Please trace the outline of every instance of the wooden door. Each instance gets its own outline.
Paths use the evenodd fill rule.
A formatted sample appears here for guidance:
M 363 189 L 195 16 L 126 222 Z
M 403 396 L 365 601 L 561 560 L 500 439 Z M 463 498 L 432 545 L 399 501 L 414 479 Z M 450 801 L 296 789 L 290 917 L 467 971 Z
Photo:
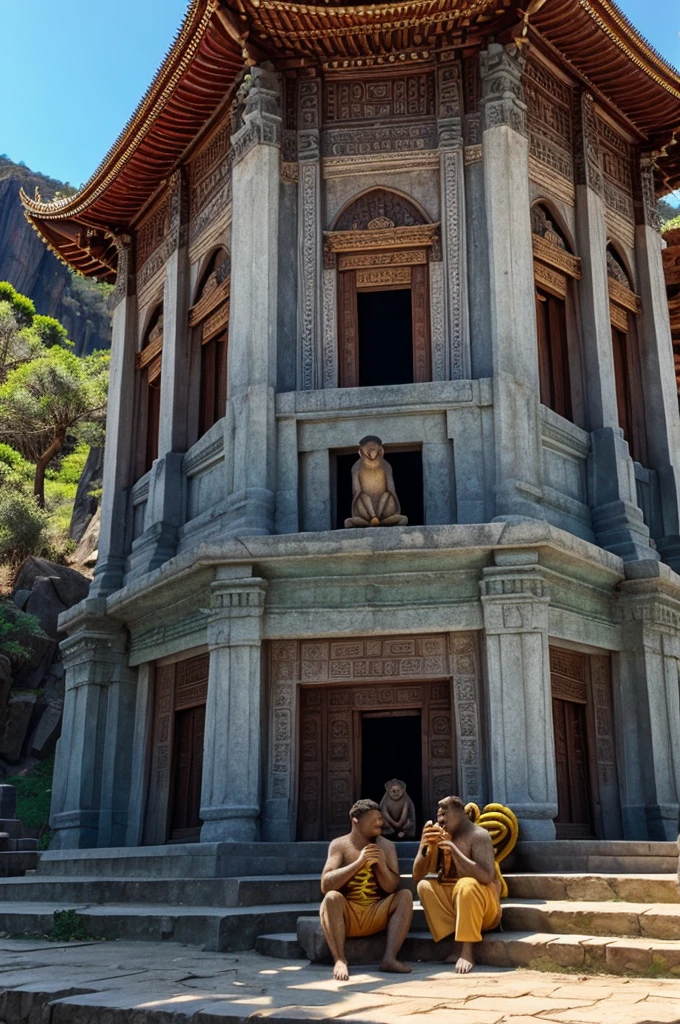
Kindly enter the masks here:
M 148 801 L 145 814 L 144 843 L 155 845 L 171 840 L 197 838 L 200 830 L 200 797 L 203 755 L 205 710 L 207 695 L 209 656 L 205 654 L 174 663 L 157 666 L 155 670 L 154 699 L 154 716 Z
M 551 648 L 550 654 L 552 699 L 558 798 L 558 814 L 555 820 L 557 839 L 594 837 L 593 799 L 590 766 L 591 762 L 588 723 L 589 684 L 587 656 L 580 653 Z
M 455 756 L 452 723 L 450 682 L 337 686 L 302 687 L 300 695 L 300 722 L 298 840 L 330 839 L 349 830 L 348 811 L 353 802 L 361 797 L 361 714 L 415 709 L 420 712 L 422 723 L 422 802 L 424 808 L 435 808 L 437 801 L 455 790 Z

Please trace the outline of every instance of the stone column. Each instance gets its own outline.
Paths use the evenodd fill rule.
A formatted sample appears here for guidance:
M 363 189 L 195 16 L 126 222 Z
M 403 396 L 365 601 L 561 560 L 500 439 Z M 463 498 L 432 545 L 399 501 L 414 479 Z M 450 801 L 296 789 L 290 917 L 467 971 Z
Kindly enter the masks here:
M 147 572 L 161 565 L 175 554 L 178 529 L 184 521 L 185 485 L 181 468 L 188 437 L 189 353 L 190 334 L 188 324 L 189 280 L 188 239 L 188 183 L 184 172 L 178 172 L 173 177 L 169 235 L 175 243 L 165 267 L 163 307 L 163 348 L 160 393 L 160 414 L 158 456 L 151 470 L 144 533 L 132 544 L 131 571 L 136 574 Z
M 661 255 L 663 243 L 660 235 L 651 161 L 646 156 L 641 162 L 639 196 L 637 205 L 636 258 L 642 307 L 638 337 L 647 436 L 648 464 L 657 472 L 661 503 L 662 536 L 655 539 L 661 556 L 676 572 L 680 572 L 679 482 L 680 478 L 680 421 L 666 288 Z
M 298 194 L 298 318 L 299 355 L 298 390 L 318 389 L 322 386 L 323 374 L 320 339 L 322 240 L 321 207 L 321 172 L 320 165 L 321 83 L 317 77 L 298 81 L 298 146 L 299 168 Z
M 456 63 L 439 68 L 437 78 L 437 121 L 440 157 L 440 172 L 442 247 L 445 308 L 448 312 L 445 327 L 445 336 L 448 341 L 440 355 L 437 344 L 438 337 L 436 316 L 433 316 L 433 379 L 470 379 L 471 369 L 467 286 L 465 192 L 462 126 L 462 94 L 460 65 Z M 432 284 L 436 285 L 439 266 L 431 266 Z
M 54 850 L 123 844 L 130 789 L 131 730 L 134 718 L 135 672 L 127 667 L 127 641 L 125 631 L 105 616 L 105 600 L 88 598 L 74 611 L 64 613 L 61 624 L 71 635 L 61 644 L 65 671 L 65 698 L 61 739 L 57 743 L 50 823 L 56 834 L 51 845 Z
M 494 566 L 483 570 L 481 586 L 488 685 L 488 747 L 490 762 L 489 800 L 509 805 L 515 812 L 520 822 L 520 837 L 526 840 L 550 840 L 555 838 L 554 818 L 558 811 L 550 678 L 548 630 L 549 596 L 536 551 L 495 551 Z
M 201 841 L 253 841 L 259 838 L 261 750 L 261 657 L 262 627 L 266 582 L 258 578 L 229 578 L 227 570 L 218 570 L 216 580 L 212 585 L 212 615 L 208 630 L 210 661 L 206 715 L 201 810 L 202 821 Z
M 659 577 L 625 581 L 619 588 L 621 595 L 617 609 L 623 627 L 624 649 L 619 656 L 618 686 L 614 687 L 624 839 L 676 840 L 678 832 L 678 817 L 680 810 L 680 755 L 678 751 L 678 737 L 680 733 L 680 588 L 671 583 L 672 575 L 666 567 L 657 564 Z
M 278 259 L 281 119 L 279 115 L 279 86 L 276 74 L 253 67 L 239 94 L 239 109 L 243 124 L 232 137 L 233 167 L 232 263 L 227 415 L 229 443 L 227 447 L 229 490 L 227 501 L 227 526 L 230 534 L 265 534 L 273 531 L 276 481 L 276 427 L 274 402 L 277 376 L 276 332 L 277 328 Z
M 481 55 L 484 188 L 488 244 L 493 374 L 496 475 L 496 518 L 518 515 L 541 518 L 541 448 L 537 339 L 530 210 L 528 143 L 521 79 L 523 57 L 513 45 L 506 49 L 493 42 Z
M 575 123 L 576 221 L 579 253 L 581 257 L 583 277 L 579 289 L 583 330 L 586 412 L 592 447 L 589 462 L 589 486 L 593 525 L 598 544 L 625 559 L 659 558 L 649 545 L 649 532 L 637 503 L 634 467 L 618 421 L 612 345 L 606 260 L 607 231 L 605 222 L 603 198 L 603 181 L 592 96 L 582 92 L 577 109 Z
M 126 525 L 129 488 L 132 483 L 132 467 L 135 439 L 133 431 L 136 375 L 135 364 L 136 349 L 137 305 L 133 242 L 126 236 L 118 241 L 118 271 L 114 300 L 106 432 L 98 558 L 89 597 L 103 597 L 116 591 L 122 586 L 126 559 Z

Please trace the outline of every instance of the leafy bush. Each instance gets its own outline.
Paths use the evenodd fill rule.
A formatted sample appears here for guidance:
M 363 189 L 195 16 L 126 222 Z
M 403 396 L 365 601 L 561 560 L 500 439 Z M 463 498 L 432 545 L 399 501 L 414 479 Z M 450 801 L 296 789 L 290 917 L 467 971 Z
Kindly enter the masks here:
M 0 600 L 0 652 L 13 661 L 17 660 L 21 661 L 30 656 L 31 652 L 21 641 L 27 636 L 44 637 L 44 633 L 37 618 L 21 611 L 11 602 Z
M 44 540 L 48 517 L 46 512 L 41 509 L 33 496 L 19 490 L 3 487 L 0 491 L 0 562 L 18 563 L 30 554 L 36 554 L 41 551 Z
M 82 920 L 74 909 L 67 909 L 53 912 L 54 923 L 52 931 L 45 936 L 49 941 L 60 942 L 87 942 L 97 938 L 88 932 Z
M 73 349 L 74 345 L 68 338 L 66 330 L 58 320 L 49 316 L 41 315 L 35 315 L 32 320 L 31 329 L 35 331 L 43 345 L 48 348 L 57 345 Z
M 54 758 L 52 757 L 36 764 L 33 768 L 2 781 L 7 784 L 13 785 L 16 790 L 16 814 L 26 828 L 43 832 L 48 829 L 54 767 Z
M 0 301 L 9 302 L 19 327 L 26 327 L 31 325 L 34 316 L 36 312 L 34 304 L 28 297 L 20 293 L 8 282 L 2 281 L 0 284 Z

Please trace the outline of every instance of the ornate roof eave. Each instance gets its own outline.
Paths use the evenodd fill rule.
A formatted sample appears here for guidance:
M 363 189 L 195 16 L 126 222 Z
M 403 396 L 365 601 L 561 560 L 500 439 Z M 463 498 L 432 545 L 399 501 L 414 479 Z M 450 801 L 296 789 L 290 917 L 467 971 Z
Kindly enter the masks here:
M 48 202 L 20 193 L 26 218 L 48 246 L 59 258 L 84 274 L 110 280 L 115 277 L 115 259 L 102 261 L 90 249 L 82 249 L 76 240 L 83 232 L 99 230 L 113 236 L 125 231 L 137 214 L 174 170 L 179 159 L 221 103 L 241 71 L 248 56 L 244 40 L 233 27 L 229 15 L 220 8 L 218 0 L 191 0 L 186 16 L 174 42 L 145 95 L 107 155 L 87 183 L 72 195 Z
M 607 99 L 638 132 L 655 159 L 657 193 L 663 195 L 680 184 L 680 145 L 675 145 L 676 133 L 680 142 L 680 73 L 664 60 L 636 30 L 612 0 L 549 0 L 530 16 L 529 27 L 562 55 L 594 91 Z

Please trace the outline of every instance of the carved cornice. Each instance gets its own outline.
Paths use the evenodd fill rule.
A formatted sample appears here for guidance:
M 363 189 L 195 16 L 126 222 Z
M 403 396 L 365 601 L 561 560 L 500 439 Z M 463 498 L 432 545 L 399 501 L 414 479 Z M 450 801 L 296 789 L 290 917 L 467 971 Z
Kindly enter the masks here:
M 581 260 L 564 249 L 552 243 L 540 235 L 533 233 L 532 238 L 533 253 L 536 260 L 555 268 L 577 280 L 582 278 Z
M 197 302 L 189 309 L 188 316 L 189 327 L 194 327 L 209 316 L 217 307 L 228 299 L 230 294 L 230 277 L 228 277 L 221 283 L 216 285 L 209 291 L 203 294 Z
M 363 230 L 324 232 L 326 250 L 333 253 L 362 251 L 427 248 L 431 247 L 440 227 L 439 222 L 421 225 Z
M 562 298 L 566 298 L 568 288 L 566 275 L 558 270 L 535 259 L 534 264 L 534 275 L 536 284 L 557 295 Z
M 380 267 L 394 267 L 399 266 L 406 267 L 427 263 L 427 253 L 425 248 L 390 251 L 365 251 L 357 253 L 341 254 L 338 260 L 338 270 L 349 270 Z
M 141 369 L 147 366 L 158 356 L 162 353 L 163 343 L 162 325 L 161 331 L 153 334 L 150 338 L 148 344 L 137 354 L 136 363 L 137 369 Z
M 611 277 L 608 277 L 608 281 L 609 297 L 611 302 L 635 314 L 641 313 L 641 300 L 639 296 L 631 290 Z
M 485 129 L 503 125 L 507 125 L 524 136 L 528 135 L 527 122 L 527 107 L 523 99 L 522 75 L 525 64 L 525 59 L 518 48 L 512 44 L 505 48 L 494 43 L 481 53 L 480 69 L 482 84 L 482 93 L 481 104 Z

